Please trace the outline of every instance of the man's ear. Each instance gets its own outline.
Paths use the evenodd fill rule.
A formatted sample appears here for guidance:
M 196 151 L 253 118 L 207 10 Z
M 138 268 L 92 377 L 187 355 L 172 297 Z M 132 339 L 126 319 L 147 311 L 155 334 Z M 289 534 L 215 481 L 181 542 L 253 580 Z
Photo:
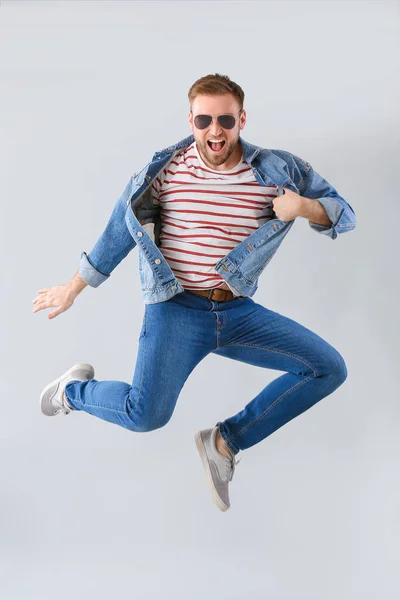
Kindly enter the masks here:
M 191 112 L 189 112 L 188 119 L 189 126 L 192 132 L 193 134 L 194 132 L 193 116 Z
M 242 130 L 244 127 L 246 123 L 246 120 L 247 114 L 245 110 L 244 109 L 240 116 L 240 129 Z

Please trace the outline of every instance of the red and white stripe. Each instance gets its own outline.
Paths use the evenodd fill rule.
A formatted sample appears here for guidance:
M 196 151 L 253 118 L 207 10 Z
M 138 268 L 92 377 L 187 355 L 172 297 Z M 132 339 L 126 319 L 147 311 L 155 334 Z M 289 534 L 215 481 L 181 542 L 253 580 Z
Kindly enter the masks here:
M 254 175 L 250 166 L 244 161 L 243 156 L 235 167 L 227 171 L 217 171 L 210 168 L 201 160 L 195 142 L 174 158 L 152 183 L 153 203 L 160 206 L 160 212 L 162 227 L 160 235 L 160 250 L 183 288 L 191 290 L 216 288 L 231 289 L 215 270 L 215 264 L 237 245 L 272 217 L 273 210 L 272 199 L 278 195 L 276 186 L 267 187 L 259 184 Z

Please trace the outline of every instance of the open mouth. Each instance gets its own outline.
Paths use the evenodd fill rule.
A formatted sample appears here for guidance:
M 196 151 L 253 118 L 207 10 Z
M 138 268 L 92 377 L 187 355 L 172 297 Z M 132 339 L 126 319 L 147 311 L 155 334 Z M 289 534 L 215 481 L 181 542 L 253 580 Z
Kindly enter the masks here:
M 225 140 L 217 142 L 213 142 L 209 140 L 207 140 L 207 143 L 209 147 L 214 154 L 218 154 L 221 153 L 224 148 L 225 144 Z

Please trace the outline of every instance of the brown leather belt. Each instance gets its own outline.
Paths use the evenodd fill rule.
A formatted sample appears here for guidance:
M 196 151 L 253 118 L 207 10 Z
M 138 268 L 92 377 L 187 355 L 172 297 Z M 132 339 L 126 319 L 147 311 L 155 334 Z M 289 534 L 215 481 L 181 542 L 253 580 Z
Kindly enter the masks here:
M 210 300 L 221 301 L 232 301 L 235 297 L 231 290 L 227 290 L 219 288 L 219 289 L 216 288 L 212 289 L 203 289 L 189 290 L 190 292 L 204 296 L 207 296 Z

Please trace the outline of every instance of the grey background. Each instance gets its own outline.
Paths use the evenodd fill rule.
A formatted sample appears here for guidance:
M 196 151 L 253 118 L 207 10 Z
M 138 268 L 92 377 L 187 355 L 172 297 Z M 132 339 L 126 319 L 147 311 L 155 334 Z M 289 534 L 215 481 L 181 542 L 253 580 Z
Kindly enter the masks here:
M 400 528 L 398 351 L 398 193 L 396 189 L 399 154 L 399 2 L 20 2 L 2 1 L 0 11 L 1 317 L 0 522 L 0 597 L 4 600 L 167 598 L 175 599 L 374 600 L 399 598 Z M 132 381 L 144 308 L 141 301 L 136 248 L 100 288 L 86 288 L 70 310 L 48 321 L 50 309 L 32 314 L 32 302 L 39 288 L 66 283 L 78 269 L 81 252 L 92 249 L 129 177 L 151 160 L 153 153 L 189 135 L 187 90 L 198 77 L 215 72 L 227 74 L 244 88 L 248 119 L 242 138 L 263 147 L 287 149 L 307 160 L 349 201 L 357 213 L 357 229 L 333 241 L 314 232 L 300 217 L 262 277 L 254 300 L 294 319 L 321 335 L 344 355 L 350 376 L 341 388 L 259 444 L 242 453 L 231 488 L 231 510 L 222 514 L 212 503 L 193 438 L 195 432 L 237 412 L 279 373 L 209 355 L 193 372 L 182 391 L 173 418 L 165 429 L 138 435 L 83 413 L 48 420 L 38 410 L 41 389 L 77 361 L 92 362 L 98 379 Z

